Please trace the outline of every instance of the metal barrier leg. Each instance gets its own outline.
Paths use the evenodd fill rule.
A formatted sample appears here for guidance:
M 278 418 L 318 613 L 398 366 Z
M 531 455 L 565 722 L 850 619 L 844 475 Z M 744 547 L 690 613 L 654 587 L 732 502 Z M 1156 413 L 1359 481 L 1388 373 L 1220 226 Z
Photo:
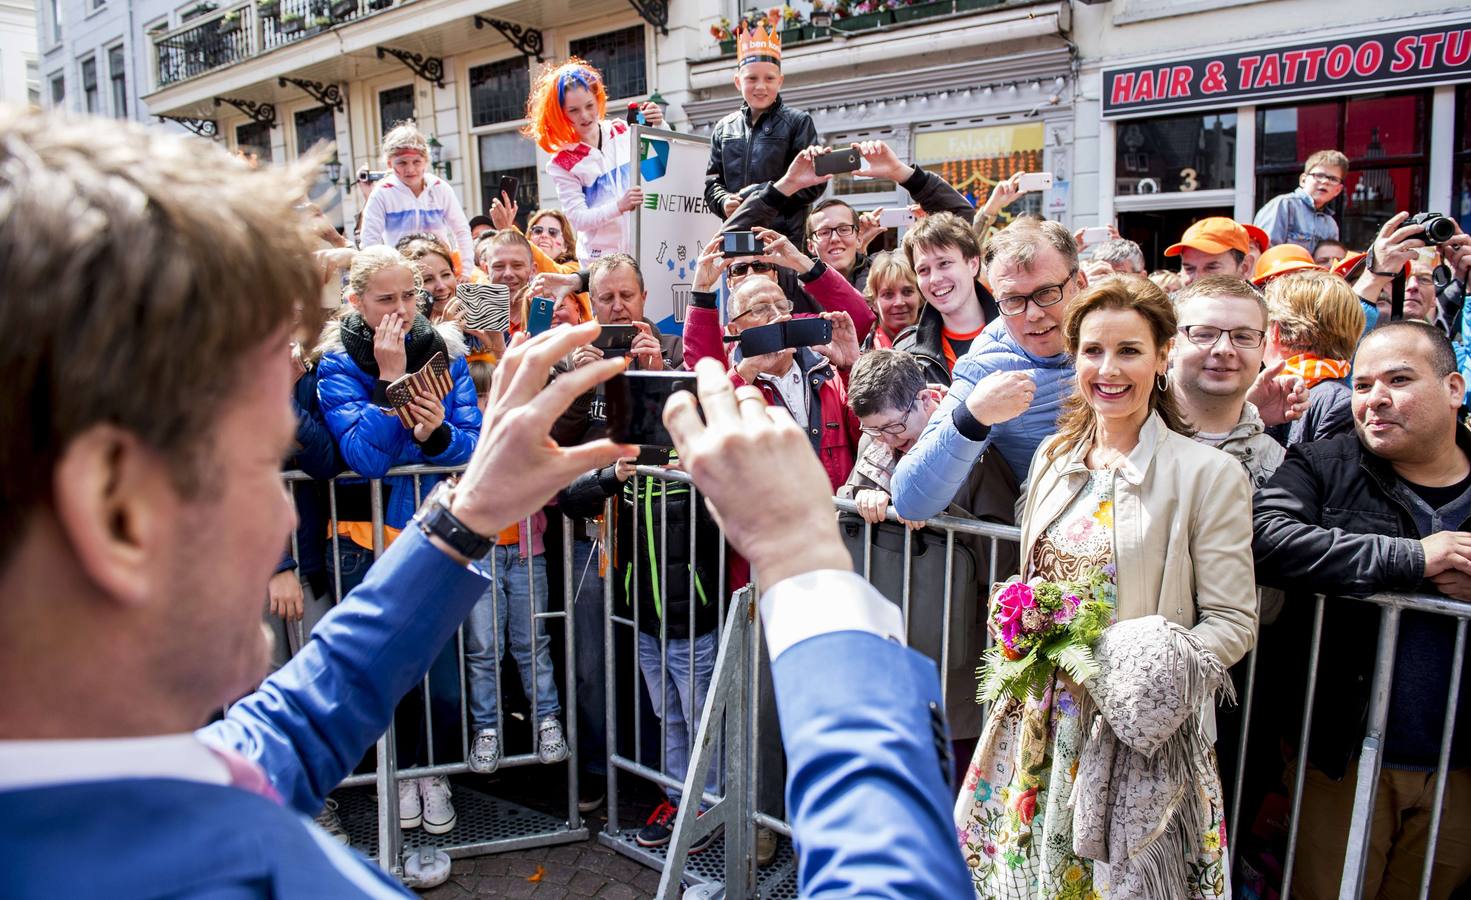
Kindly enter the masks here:
M 1296 859 L 1296 846 L 1302 800 L 1305 782 L 1311 726 L 1314 707 L 1317 672 L 1321 649 L 1321 641 L 1325 604 L 1324 595 L 1317 595 L 1315 599 L 1314 621 L 1309 653 L 1303 719 L 1296 764 L 1286 858 L 1283 869 L 1282 900 L 1290 900 L 1292 877 Z
M 1382 611 L 1374 681 L 1371 692 L 1368 725 L 1357 769 L 1354 804 L 1339 895 L 1340 900 L 1358 900 L 1362 895 L 1372 834 L 1371 827 L 1381 765 L 1400 616 L 1400 608 L 1386 605 Z
M 687 769 L 683 792 L 684 797 L 699 797 L 719 756 L 716 737 L 723 725 L 729 760 L 746 759 L 749 705 L 748 660 L 750 655 L 756 596 L 750 586 L 739 590 L 728 614 L 709 691 L 707 709 L 700 723 L 696 744 Z M 689 850 L 695 840 L 725 828 L 726 898 L 738 900 L 756 896 L 753 857 L 754 806 L 747 768 L 739 765 L 728 767 L 726 794 L 701 814 L 699 802 L 680 805 L 656 896 L 662 900 L 677 899 Z
M 1422 898 L 1428 896 L 1430 888 L 1445 794 L 1447 787 L 1449 761 L 1455 728 L 1466 641 L 1467 619 L 1458 619 L 1456 623 L 1456 640 L 1449 683 L 1446 713 L 1444 718 L 1442 740 L 1436 774 L 1436 785 L 1429 831 L 1427 836 L 1426 855 L 1419 894 Z

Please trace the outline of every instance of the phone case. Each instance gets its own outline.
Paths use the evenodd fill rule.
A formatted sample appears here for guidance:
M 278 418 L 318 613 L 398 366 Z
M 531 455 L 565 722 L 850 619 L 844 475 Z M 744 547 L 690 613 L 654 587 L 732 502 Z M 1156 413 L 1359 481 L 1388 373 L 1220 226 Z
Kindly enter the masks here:
M 548 298 L 533 298 L 528 316 L 527 329 L 530 334 L 534 336 L 550 329 L 552 325 L 552 315 L 555 304 Z
M 505 331 L 510 325 L 510 292 L 506 286 L 497 284 L 472 284 L 458 285 L 456 293 L 466 311 L 465 323 L 468 328 L 486 331 Z
M 861 157 L 857 150 L 851 148 L 845 151 L 836 151 L 819 156 L 813 161 L 815 173 L 819 175 L 833 175 L 848 172 L 856 171 L 862 166 Z
M 406 428 L 415 424 L 411 411 L 415 387 L 422 392 L 428 393 L 442 401 L 453 388 L 453 381 L 449 371 L 448 361 L 443 352 L 436 352 L 418 372 L 405 375 L 390 384 L 386 391 L 390 405 Z

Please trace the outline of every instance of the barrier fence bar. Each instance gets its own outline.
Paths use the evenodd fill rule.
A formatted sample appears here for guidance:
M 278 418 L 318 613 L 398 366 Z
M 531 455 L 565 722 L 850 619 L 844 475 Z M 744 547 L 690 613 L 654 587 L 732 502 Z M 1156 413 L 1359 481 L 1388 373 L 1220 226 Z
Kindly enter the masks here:
M 738 835 L 726 824 L 724 836 L 712 842 L 708 851 L 696 854 L 691 846 L 702 831 L 695 816 L 682 814 L 687 804 L 681 801 L 672 850 L 640 848 L 630 837 L 638 828 L 624 829 L 616 799 L 617 772 L 653 781 L 660 791 L 679 782 L 661 765 L 657 770 L 641 762 L 639 668 L 636 653 L 639 625 L 637 600 L 632 600 L 632 618 L 618 614 L 613 567 L 609 568 L 604 586 L 606 617 L 604 634 L 607 656 L 609 823 L 598 839 L 625 854 L 662 871 L 661 890 L 672 890 L 671 885 L 724 881 L 727 898 L 796 896 L 794 868 L 779 871 L 783 858 L 791 864 L 790 852 L 783 854 L 773 866 L 760 869 L 750 881 L 738 874 L 740 863 L 755 867 L 754 848 L 745 838 L 759 827 L 790 839 L 790 823 L 759 808 L 757 792 L 762 772 L 759 763 L 760 745 L 777 737 L 763 736 L 758 713 L 760 628 L 756 626 L 753 590 L 749 621 L 740 617 L 738 606 L 719 618 L 720 658 L 738 650 L 739 668 L 718 663 L 705 708 L 711 712 L 734 697 L 746 702 L 745 715 L 702 716 L 682 795 L 699 790 L 706 805 L 725 804 L 721 822 L 734 810 L 740 811 L 742 826 Z M 1363 888 L 1378 777 L 1382 761 L 1399 619 L 1405 609 L 1455 618 L 1455 650 L 1439 752 L 1429 837 L 1419 896 L 1428 896 L 1438 834 L 1443 814 L 1453 734 L 1460 699 L 1459 682 L 1464 666 L 1467 624 L 1471 616 L 1471 605 L 1435 595 L 1382 594 L 1342 601 L 1378 605 L 1382 621 L 1375 660 L 1368 728 L 1355 764 L 1358 776 L 1339 893 L 1341 898 L 1359 898 Z M 936 532 L 943 536 L 945 557 L 943 568 L 944 605 L 937 610 L 940 643 L 932 649 L 942 679 L 942 695 L 948 695 L 952 657 L 951 636 L 961 624 L 956 605 L 958 537 L 980 539 L 989 550 L 984 584 L 989 585 L 1012 573 L 998 570 L 999 551 L 1007 542 L 1015 546 L 1020 536 L 1017 527 L 941 515 L 925 522 L 925 532 L 903 532 L 904 545 L 894 552 L 901 571 L 892 601 L 900 608 L 912 645 L 927 640 L 925 628 L 936 623 L 932 620 L 916 618 L 926 598 L 914 589 L 915 542 L 922 533 L 937 542 Z M 1291 762 L 1284 771 L 1290 792 L 1280 898 L 1290 898 L 1293 869 L 1299 864 L 1298 842 L 1319 663 L 1326 657 L 1322 641 L 1327 598 L 1317 594 L 1314 601 L 1305 684 L 1302 689 L 1302 720 Z M 1236 863 L 1254 811 L 1243 807 L 1245 788 L 1252 775 L 1247 756 L 1252 739 L 1252 712 L 1264 694 L 1256 690 L 1257 662 L 1255 647 L 1243 661 L 1241 732 L 1234 738 L 1238 756 L 1233 772 L 1221 774 L 1231 783 L 1228 828 L 1230 850 L 1229 871 L 1234 878 L 1241 875 Z M 614 685 L 618 674 L 614 649 L 619 627 L 632 629 L 635 649 L 633 709 L 623 711 L 632 718 L 634 749 L 632 758 L 618 751 L 619 712 L 615 707 Z M 893 575 L 875 558 L 881 531 L 866 521 L 861 526 L 863 549 L 852 548 L 855 569 L 874 584 Z M 642 577 L 667 585 L 674 572 L 641 572 L 642 555 L 636 553 L 627 562 L 632 570 L 619 576 L 633 586 L 633 599 Z M 690 483 L 686 473 L 640 466 L 633 482 Z M 696 771 L 696 756 L 703 754 L 724 776 L 716 791 L 703 790 L 703 773 Z M 753 626 L 738 648 L 732 645 L 731 623 L 739 621 Z M 726 550 L 722 533 L 719 597 L 722 607 L 729 594 L 724 583 Z M 697 537 L 691 522 L 691 563 L 688 578 L 694 586 Z M 854 502 L 834 497 L 835 511 L 857 514 Z M 605 508 L 605 521 L 610 521 L 619 498 L 612 498 Z M 660 539 L 667 541 L 668 519 L 663 516 Z M 661 664 L 667 663 L 667 641 L 661 643 Z M 739 688 L 719 681 L 724 677 L 739 679 Z M 891 508 L 886 521 L 901 525 Z M 635 502 L 646 502 L 640 490 L 634 490 Z M 692 689 L 696 681 L 692 665 L 688 681 Z M 648 538 L 635 529 L 633 542 Z M 742 735 L 729 733 L 740 722 Z M 668 763 L 661 744 L 660 762 Z M 732 751 L 740 742 L 745 753 Z M 694 718 L 685 725 L 695 729 Z M 659 564 L 667 565 L 667 553 Z

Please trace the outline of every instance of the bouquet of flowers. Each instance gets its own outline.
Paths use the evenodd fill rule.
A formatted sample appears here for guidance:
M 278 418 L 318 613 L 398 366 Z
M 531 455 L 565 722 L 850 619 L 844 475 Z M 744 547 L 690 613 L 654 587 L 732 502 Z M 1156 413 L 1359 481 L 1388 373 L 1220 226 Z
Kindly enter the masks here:
M 978 702 L 989 703 L 1007 695 L 1018 699 L 1041 696 L 1051 681 L 1054 670 L 1061 667 L 1079 685 L 1099 671 L 1090 648 L 1113 619 L 1116 602 L 1115 568 L 1110 565 L 1096 569 L 1077 582 L 1033 580 L 1010 582 L 994 598 L 989 623 L 998 642 L 986 651 L 979 673 Z

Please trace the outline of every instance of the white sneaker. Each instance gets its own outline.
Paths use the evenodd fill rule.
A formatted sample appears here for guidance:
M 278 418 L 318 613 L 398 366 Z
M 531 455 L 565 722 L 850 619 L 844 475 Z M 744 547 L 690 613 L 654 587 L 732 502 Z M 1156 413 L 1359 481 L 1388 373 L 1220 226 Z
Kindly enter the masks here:
M 348 845 L 349 837 L 341 823 L 336 800 L 329 797 L 325 801 L 323 809 L 316 815 L 315 820 L 316 824 L 342 845 Z
M 425 831 L 431 834 L 444 834 L 450 832 L 456 825 L 456 813 L 451 802 L 451 788 L 445 775 L 418 779 L 423 803 L 423 826 Z
M 467 763 L 470 771 L 480 774 L 491 774 L 497 770 L 501 759 L 501 753 L 497 731 L 493 729 L 481 729 L 476 734 Z
M 538 728 L 537 752 L 539 761 L 543 764 L 550 764 L 560 762 L 566 759 L 568 755 L 568 749 L 560 723 L 553 717 L 547 717 L 540 722 Z
M 422 812 L 420 792 L 418 780 L 412 779 L 403 779 L 398 782 L 399 800 L 400 828 L 404 830 L 411 830 L 420 826 L 422 822 Z

